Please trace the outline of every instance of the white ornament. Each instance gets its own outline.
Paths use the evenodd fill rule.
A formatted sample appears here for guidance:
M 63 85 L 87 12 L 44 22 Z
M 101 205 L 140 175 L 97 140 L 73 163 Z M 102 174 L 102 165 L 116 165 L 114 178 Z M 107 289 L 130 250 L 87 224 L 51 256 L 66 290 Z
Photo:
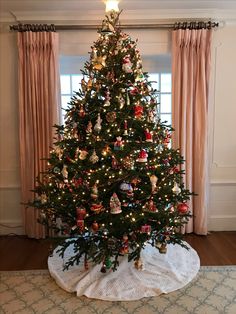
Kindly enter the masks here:
M 80 150 L 79 153 L 79 159 L 84 160 L 85 160 L 88 154 L 89 153 L 85 150 Z
M 172 189 L 173 193 L 177 195 L 181 193 L 181 189 L 175 181 L 174 186 Z
M 96 123 L 94 127 L 94 129 L 98 134 L 101 130 L 101 124 L 102 120 L 100 116 L 100 114 L 99 112 Z
M 155 193 L 157 188 L 156 184 L 157 184 L 158 179 L 155 175 L 151 175 L 150 178 L 151 185 L 152 187 L 152 193 Z
M 64 165 L 62 170 L 61 173 L 62 174 L 64 179 L 68 179 L 68 174 L 67 167 L 68 166 Z
M 42 205 L 43 204 L 47 203 L 47 195 L 44 193 L 42 193 L 40 197 L 41 201 Z
M 99 157 L 97 155 L 95 149 L 89 159 L 93 164 L 97 163 L 99 161 Z

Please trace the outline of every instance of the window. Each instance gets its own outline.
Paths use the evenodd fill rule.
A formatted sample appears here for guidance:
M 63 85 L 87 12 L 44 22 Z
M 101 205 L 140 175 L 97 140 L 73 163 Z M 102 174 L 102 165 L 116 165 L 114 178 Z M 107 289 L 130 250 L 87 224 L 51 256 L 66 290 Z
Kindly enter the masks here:
M 65 75 L 60 75 L 61 89 L 61 95 L 62 115 L 62 123 L 64 123 L 64 119 L 65 111 L 68 107 L 68 103 L 70 102 L 72 95 L 73 97 L 74 92 L 79 90 L 82 77 L 83 77 L 82 74 L 67 74 Z
M 149 80 L 153 82 L 152 87 L 157 90 L 157 101 L 160 103 L 159 108 L 159 114 L 162 122 L 166 121 L 167 125 L 171 125 L 172 121 L 171 116 L 171 73 L 149 73 Z M 65 111 L 62 109 L 66 109 L 74 92 L 79 90 L 82 77 L 82 74 L 64 74 L 60 76 L 61 84 L 61 92 L 62 116 L 62 123 L 64 123 L 64 119 Z
M 166 124 L 171 125 L 172 121 L 171 116 L 172 107 L 171 106 L 171 73 L 150 73 L 149 76 L 149 80 L 154 82 L 156 83 L 152 83 L 153 88 L 157 90 L 157 100 L 159 104 L 160 102 L 159 109 L 159 115 L 162 122 L 166 122 Z

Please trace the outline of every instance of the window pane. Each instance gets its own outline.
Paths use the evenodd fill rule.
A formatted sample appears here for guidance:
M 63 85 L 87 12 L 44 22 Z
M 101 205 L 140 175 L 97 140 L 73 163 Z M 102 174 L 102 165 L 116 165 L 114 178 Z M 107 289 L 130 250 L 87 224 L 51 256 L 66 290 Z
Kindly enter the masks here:
M 68 107 L 68 103 L 70 102 L 71 98 L 71 96 L 61 96 L 61 100 L 62 108 L 65 109 Z
M 161 94 L 161 102 L 160 100 L 161 106 L 161 113 L 171 113 L 171 94 Z
M 81 84 L 81 80 L 83 76 L 79 74 L 80 75 L 72 75 L 72 92 L 74 92 L 78 91 L 81 87 L 80 82 Z
M 159 74 L 157 74 L 151 73 L 153 74 L 148 74 L 149 76 L 148 81 L 153 81 L 152 85 L 153 89 L 157 89 L 155 90 L 159 91 Z
M 171 120 L 171 114 L 161 114 L 161 121 L 167 123 L 165 124 L 171 125 L 172 121 L 171 122 L 172 118 Z
M 60 76 L 61 88 L 61 94 L 69 94 L 71 93 L 70 80 L 70 75 L 62 75 Z
M 171 74 L 161 74 L 161 92 L 171 92 Z

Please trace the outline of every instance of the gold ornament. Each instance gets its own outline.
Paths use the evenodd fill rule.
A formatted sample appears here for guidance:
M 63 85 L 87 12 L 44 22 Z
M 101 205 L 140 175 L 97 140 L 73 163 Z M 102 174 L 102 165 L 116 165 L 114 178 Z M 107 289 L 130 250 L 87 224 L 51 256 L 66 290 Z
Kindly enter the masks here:
M 106 118 L 107 122 L 112 123 L 116 120 L 116 112 L 109 112 L 106 114 Z
M 102 68 L 106 66 L 106 61 L 105 63 L 106 57 L 107 56 L 100 56 L 96 58 L 93 61 L 93 65 L 94 69 L 100 71 Z

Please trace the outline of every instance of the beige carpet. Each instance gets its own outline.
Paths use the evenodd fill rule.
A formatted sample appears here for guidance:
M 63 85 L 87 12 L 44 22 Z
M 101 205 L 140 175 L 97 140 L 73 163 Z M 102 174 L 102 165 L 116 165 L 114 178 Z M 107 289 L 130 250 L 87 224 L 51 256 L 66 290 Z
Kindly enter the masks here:
M 171 314 L 184 314 L 188 313 L 209 314 L 225 313 L 232 314 L 236 314 L 236 266 L 222 266 L 220 267 L 202 267 L 196 278 L 189 284 L 182 289 L 159 297 L 145 298 L 137 301 L 123 302 L 113 302 L 90 299 L 83 297 L 78 297 L 74 294 L 70 294 L 59 288 L 46 270 L 17 271 L 9 272 L 0 272 L 0 313 L 20 313 L 24 314 L 33 313 L 53 313 L 58 314 L 63 313 L 70 314 L 74 313 L 85 314 L 137 314 Z

